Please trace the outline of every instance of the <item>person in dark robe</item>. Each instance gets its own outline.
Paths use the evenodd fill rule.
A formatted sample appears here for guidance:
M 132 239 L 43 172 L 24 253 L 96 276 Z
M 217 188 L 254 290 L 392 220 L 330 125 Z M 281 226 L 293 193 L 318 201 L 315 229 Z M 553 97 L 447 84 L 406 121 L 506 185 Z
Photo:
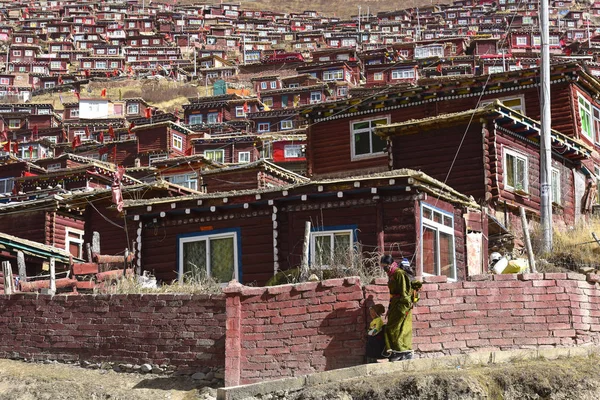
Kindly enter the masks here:
M 412 276 L 406 271 L 410 271 L 410 263 L 404 258 L 402 267 L 397 264 L 390 255 L 386 255 L 381 258 L 380 264 L 388 276 L 388 286 L 390 293 L 390 301 L 388 311 L 388 317 L 386 327 L 384 331 L 385 345 L 385 350 L 388 355 L 391 362 L 400 360 L 411 359 L 413 354 L 412 349 L 412 309 L 414 297 L 414 293 L 411 284 Z

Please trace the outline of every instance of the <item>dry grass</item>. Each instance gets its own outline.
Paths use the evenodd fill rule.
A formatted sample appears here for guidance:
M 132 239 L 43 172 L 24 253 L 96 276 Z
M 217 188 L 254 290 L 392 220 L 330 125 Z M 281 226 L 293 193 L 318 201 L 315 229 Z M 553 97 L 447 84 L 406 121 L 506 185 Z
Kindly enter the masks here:
M 137 277 L 132 276 L 119 279 L 111 288 L 110 292 L 114 294 L 162 294 L 166 293 L 195 294 L 220 294 L 222 291 L 222 286 L 216 281 L 201 274 L 186 274 L 182 282 L 174 281 L 170 284 L 159 284 L 157 288 L 145 288 L 138 282 Z
M 448 3 L 447 1 L 433 0 L 414 0 L 401 3 L 391 0 L 367 0 L 352 4 L 341 0 L 314 0 L 309 3 L 299 0 L 277 1 L 279 0 L 267 0 L 245 1 L 240 2 L 243 9 L 258 10 L 265 10 L 281 12 L 301 12 L 305 10 L 313 10 L 318 12 L 322 15 L 331 16 L 336 16 L 346 18 L 358 14 L 358 5 L 361 4 L 361 13 L 366 14 L 367 8 L 372 15 L 382 11 L 389 11 L 413 7 L 426 6 L 433 4 L 439 4 Z M 218 4 L 220 0 L 208 0 L 206 3 Z M 183 3 L 188 4 L 195 2 L 190 0 L 184 0 Z
M 98 81 L 82 86 L 81 93 L 81 97 L 100 97 L 103 89 L 107 90 L 107 99 L 114 101 L 120 100 L 124 98 L 130 98 L 137 97 L 142 98 L 151 105 L 160 109 L 166 112 L 172 112 L 178 109 L 181 110 L 183 104 L 188 104 L 187 97 L 203 96 L 211 92 L 212 87 L 197 86 L 189 83 L 185 83 L 162 80 L 157 81 L 149 80 L 139 80 L 130 79 L 114 81 Z M 30 102 L 40 104 L 51 104 L 57 109 L 63 109 L 62 104 L 65 103 L 78 101 L 73 92 L 68 91 L 60 93 L 50 93 L 34 96 Z
M 595 242 L 592 236 L 593 232 L 600 236 L 600 218 L 592 218 L 588 221 L 583 221 L 572 227 L 567 228 L 564 230 L 555 230 L 553 236 L 553 253 L 549 256 L 545 256 L 536 251 L 540 258 L 545 258 L 555 267 L 565 268 L 574 271 L 578 271 L 582 268 L 587 269 L 600 269 L 600 245 Z M 532 240 L 534 243 L 539 242 L 540 233 L 539 228 L 534 231 Z

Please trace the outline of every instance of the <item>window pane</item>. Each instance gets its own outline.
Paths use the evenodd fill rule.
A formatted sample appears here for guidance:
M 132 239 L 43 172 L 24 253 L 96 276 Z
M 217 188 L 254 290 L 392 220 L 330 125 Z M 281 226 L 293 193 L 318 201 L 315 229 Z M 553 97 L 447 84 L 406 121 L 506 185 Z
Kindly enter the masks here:
M 334 235 L 334 252 L 333 259 L 339 264 L 348 264 L 350 255 L 350 233 L 339 233 Z
M 324 235 L 320 236 L 316 236 L 314 241 L 315 243 L 315 262 L 317 266 L 329 265 L 331 261 L 331 237 L 328 235 Z
M 436 230 L 432 229 L 428 227 L 423 227 L 423 236 L 422 240 L 423 242 L 423 273 L 435 275 L 437 270 L 438 270 L 437 265 L 437 239 Z
M 456 278 L 454 270 L 454 245 L 452 236 L 444 233 L 440 233 L 439 236 L 440 246 L 439 250 L 440 256 L 440 275 L 444 275 L 451 279 L 455 279 Z
M 367 122 L 362 122 L 354 123 L 353 126 L 353 130 L 355 130 L 366 129 L 370 127 L 370 125 L 369 121 L 365 121 Z
M 386 150 L 387 146 L 387 141 L 374 133 L 372 133 L 372 144 L 373 148 L 372 152 L 374 153 L 383 152 Z
M 227 238 L 211 239 L 210 242 L 211 258 L 210 262 L 211 266 L 211 276 L 219 282 L 229 282 L 235 277 L 234 272 L 234 267 L 235 263 L 234 256 L 234 241 L 232 237 Z
M 514 157 L 510 155 L 506 155 L 506 172 L 507 186 L 515 188 L 515 174 L 514 161 Z
M 444 225 L 450 227 L 454 226 L 452 224 L 452 218 L 447 216 L 444 216 Z
M 424 207 L 423 210 L 423 217 L 427 219 L 432 220 L 432 210 Z
M 442 224 L 442 214 L 438 212 L 435 212 L 433 213 L 434 217 L 434 222 Z
M 183 274 L 191 272 L 204 276 L 206 275 L 206 240 L 199 240 L 199 241 L 183 243 Z
M 370 139 L 371 133 L 368 131 L 360 133 L 356 133 L 354 136 L 355 144 L 355 155 L 362 155 L 371 153 Z
M 516 184 L 515 188 L 521 190 L 526 190 L 526 171 L 525 160 L 520 158 L 516 158 Z

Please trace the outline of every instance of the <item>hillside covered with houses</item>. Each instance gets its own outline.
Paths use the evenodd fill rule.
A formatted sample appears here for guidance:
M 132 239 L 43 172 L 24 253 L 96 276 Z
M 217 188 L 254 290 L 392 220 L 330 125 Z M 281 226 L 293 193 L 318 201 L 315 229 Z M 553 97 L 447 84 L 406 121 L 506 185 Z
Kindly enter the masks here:
M 491 251 L 512 252 L 523 246 L 519 208 L 524 208 L 530 220 L 539 219 L 540 39 L 537 0 L 463 0 L 396 11 L 364 12 L 347 19 L 307 11 L 284 13 L 252 10 L 231 2 L 214 5 L 124 1 L 1 1 L 0 13 L 0 261 L 20 262 L 20 285 L 52 268 L 65 274 L 64 289 L 90 290 L 89 277 L 125 254 L 137 274 L 148 272 L 164 283 L 198 270 L 220 281 L 264 284 L 279 271 L 299 266 L 304 241 L 308 239 L 310 264 L 326 268 L 352 262 L 357 254 L 367 257 L 382 253 L 410 258 L 419 275 L 445 276 L 451 281 L 486 272 Z M 550 20 L 552 123 L 552 197 L 555 228 L 563 230 L 597 211 L 600 173 L 600 3 L 589 4 L 552 0 Z M 209 87 L 208 96 L 194 96 L 176 110 L 160 109 L 147 99 L 90 91 L 90 85 L 127 85 L 133 82 L 157 81 Z M 40 96 L 52 97 L 53 103 L 35 101 Z M 305 240 L 306 221 L 313 227 Z

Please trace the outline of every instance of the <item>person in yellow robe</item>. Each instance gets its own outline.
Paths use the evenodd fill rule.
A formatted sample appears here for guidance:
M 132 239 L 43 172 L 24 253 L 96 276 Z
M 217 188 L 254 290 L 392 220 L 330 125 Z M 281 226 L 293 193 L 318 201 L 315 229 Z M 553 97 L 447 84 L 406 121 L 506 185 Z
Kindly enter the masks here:
M 412 308 L 414 297 L 414 292 L 411 285 L 411 280 L 412 276 L 406 271 L 410 269 L 410 263 L 405 258 L 402 262 L 404 268 L 400 267 L 393 259 L 390 255 L 386 255 L 381 258 L 380 264 L 388 276 L 388 286 L 390 293 L 390 299 L 387 323 L 384 331 L 385 345 L 385 351 L 388 355 L 391 362 L 408 359 L 412 359 Z

